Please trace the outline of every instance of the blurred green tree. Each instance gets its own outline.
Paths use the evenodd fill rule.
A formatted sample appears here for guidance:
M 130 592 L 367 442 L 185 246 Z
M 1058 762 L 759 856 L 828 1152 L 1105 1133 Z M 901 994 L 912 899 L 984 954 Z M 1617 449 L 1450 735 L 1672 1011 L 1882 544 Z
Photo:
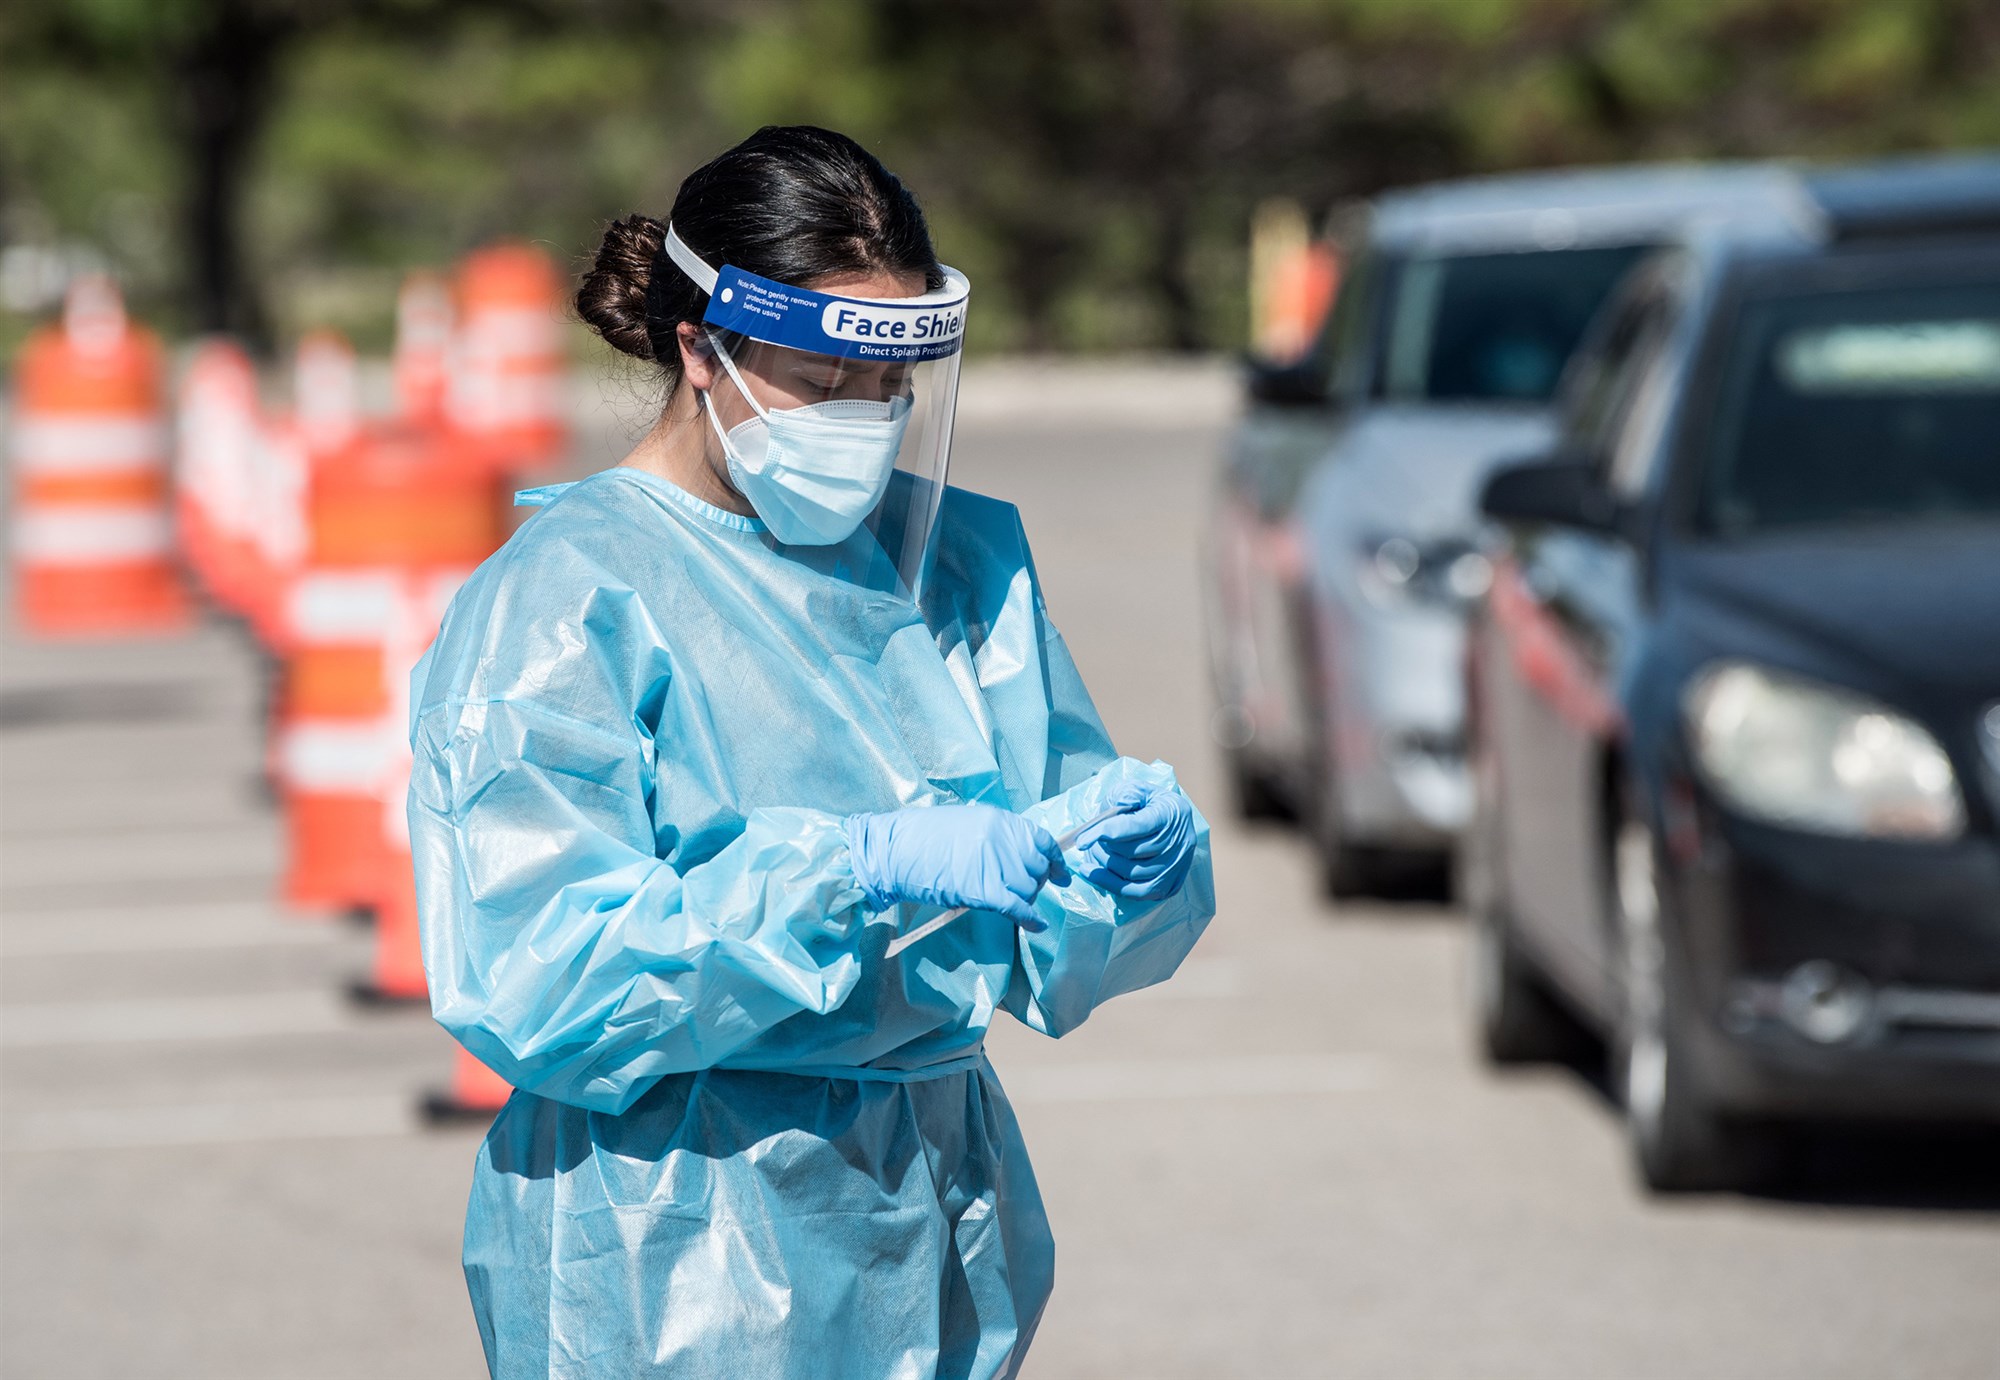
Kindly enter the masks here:
M 1252 205 L 1277 193 L 1315 208 L 1402 182 L 1508 168 L 1636 158 L 1848 154 L 2000 142 L 2000 7 L 1987 0 L 1004 0 L 741 0 L 726 9 L 674 0 L 14 0 L 0 9 L 0 228 L 88 241 L 184 302 L 187 324 L 260 333 L 318 315 L 364 296 L 386 317 L 386 282 L 400 265 L 439 261 L 502 231 L 587 252 L 596 222 L 633 209 L 663 210 L 682 172 L 761 122 L 809 120 L 845 129 L 879 152 L 923 194 L 945 252 L 980 284 L 974 343 L 1025 349 L 1234 345 L 1242 323 L 1243 234 Z
M 28 114 L 18 135 L 0 142 L 0 194 L 34 197 L 35 211 L 72 235 L 102 234 L 106 193 L 135 149 L 155 174 L 130 179 L 147 189 L 150 213 L 172 219 L 179 282 L 189 325 L 267 340 L 270 326 L 256 269 L 260 236 L 245 220 L 253 200 L 273 206 L 271 181 L 308 194 L 326 217 L 318 239 L 364 255 L 398 244 L 395 214 L 358 226 L 420 172 L 440 173 L 447 182 L 438 203 L 461 210 L 449 195 L 451 178 L 491 191 L 522 163 L 556 164 L 574 155 L 560 110 L 591 107 L 602 72 L 629 89 L 633 62 L 620 41 L 636 27 L 658 29 L 658 7 L 615 0 L 13 0 L 0 15 L 0 94 L 0 126 Z M 459 118 L 476 126 L 497 107 L 517 115 L 450 148 L 419 142 L 429 132 L 411 108 L 447 126 Z M 527 228 L 504 196 L 492 204 L 486 231 Z M 299 219 L 281 204 L 272 213 L 279 229 L 295 228 Z M 344 188 L 373 183 L 384 195 L 342 198 Z M 447 53 L 457 68 L 441 83 L 433 64 Z
M 205 329 L 262 332 L 262 317 L 241 271 L 240 208 L 247 184 L 249 155 L 273 101 L 279 58 L 292 46 L 353 6 L 328 0 L 19 0 L 0 18 L 0 44 L 10 73 L 36 77 L 67 94 L 74 111 L 122 99 L 145 112 L 127 137 L 170 159 L 181 221 L 177 238 L 196 324 Z M 100 173 L 108 150 L 95 146 L 116 134 L 60 129 L 56 140 L 85 155 L 81 179 L 43 162 L 38 179 L 44 203 L 75 231 L 75 201 L 96 209 L 90 178 Z M 33 165 L 36 148 L 9 147 L 14 162 Z

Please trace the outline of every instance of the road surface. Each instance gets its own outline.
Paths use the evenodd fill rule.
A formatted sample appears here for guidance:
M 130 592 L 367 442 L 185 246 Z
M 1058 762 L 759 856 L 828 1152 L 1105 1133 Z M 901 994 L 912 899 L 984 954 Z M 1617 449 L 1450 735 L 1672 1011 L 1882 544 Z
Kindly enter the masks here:
M 1228 380 L 1212 370 L 1117 368 L 971 375 L 954 478 L 1022 504 L 1051 605 L 1123 750 L 1172 760 L 1213 820 L 1221 915 L 1174 983 L 1112 1004 L 1060 1044 L 1010 1025 L 990 1045 L 1034 1153 L 1059 1243 L 1059 1287 L 1024 1373 L 1030 1377 L 1577 1377 L 1581 1380 L 2000 1377 L 2000 1173 L 1964 1151 L 1903 1144 L 1830 1165 L 1818 1186 L 1786 1200 L 1649 1200 L 1635 1188 L 1613 1114 L 1584 1075 L 1556 1068 L 1495 1077 L 1472 1061 L 1458 1004 L 1462 927 L 1439 902 L 1330 906 L 1317 899 L 1300 842 L 1229 819 L 1206 723 L 1194 562 L 1209 468 L 1227 425 Z M 422 1012 L 355 1010 L 340 990 L 366 963 L 366 932 L 276 910 L 277 824 L 253 785 L 259 753 L 255 659 L 231 629 L 215 624 L 174 641 L 66 648 L 7 643 L 0 717 L 0 1077 L 0 1250 L 5 1252 L 0 1368 L 10 1379 L 445 1380 L 484 1373 L 457 1263 L 461 1216 L 477 1132 L 420 1127 L 413 1099 L 446 1076 L 451 1048 Z M 590 411 L 592 455 L 614 459 L 630 400 Z

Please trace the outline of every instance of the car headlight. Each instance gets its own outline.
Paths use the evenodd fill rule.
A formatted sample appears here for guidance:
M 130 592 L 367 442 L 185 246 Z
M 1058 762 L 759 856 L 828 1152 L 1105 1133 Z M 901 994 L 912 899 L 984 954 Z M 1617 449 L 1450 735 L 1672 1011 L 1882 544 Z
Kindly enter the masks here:
M 1474 601 L 1484 594 L 1491 581 L 1491 566 L 1485 555 L 1469 542 L 1452 538 L 1422 543 L 1400 535 L 1362 543 L 1361 582 L 1366 593 L 1376 601 L 1389 606 L 1404 600 L 1456 609 Z
M 1964 809 L 1950 761 L 1936 740 L 1921 725 L 1862 695 L 1744 663 L 1726 661 L 1702 673 L 1689 686 L 1684 704 L 1696 762 L 1714 788 L 1741 812 L 1802 830 L 1844 836 L 1910 839 L 1948 839 L 1964 828 Z

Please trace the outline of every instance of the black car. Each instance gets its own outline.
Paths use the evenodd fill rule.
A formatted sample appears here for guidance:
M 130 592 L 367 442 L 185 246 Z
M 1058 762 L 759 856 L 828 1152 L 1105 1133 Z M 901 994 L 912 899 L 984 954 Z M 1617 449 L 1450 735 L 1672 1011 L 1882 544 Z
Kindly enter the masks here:
M 1500 528 L 1494 579 L 1466 652 L 1475 812 L 1460 861 L 1475 929 L 1473 999 L 1487 1054 L 1506 1061 L 1547 1053 L 1572 1013 L 1606 1036 L 1642 1176 L 1656 1189 L 1738 1186 L 1780 1164 L 1789 1126 L 1828 1119 L 2000 1121 L 2000 158 L 1962 158 L 1807 176 L 1798 216 L 1692 239 L 1645 262 L 1614 298 L 1567 378 L 1555 452 L 1494 474 L 1481 505 Z

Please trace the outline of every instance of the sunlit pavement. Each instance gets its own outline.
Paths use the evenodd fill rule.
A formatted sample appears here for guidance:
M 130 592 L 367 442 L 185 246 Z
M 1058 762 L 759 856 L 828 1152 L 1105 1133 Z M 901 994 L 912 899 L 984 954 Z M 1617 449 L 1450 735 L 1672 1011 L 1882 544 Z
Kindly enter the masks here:
M 1222 914 L 1175 982 L 1114 1004 L 1059 1044 L 1012 1026 L 995 1032 L 992 1055 L 1019 1108 L 1057 1232 L 1060 1282 L 1025 1373 L 1033 1377 L 1827 1377 L 2000 1376 L 2000 1190 L 1937 1177 L 1922 1156 L 1865 1182 L 1784 1201 L 1713 1197 L 1659 1204 L 1634 1188 L 1612 1114 L 1581 1077 L 1554 1068 L 1497 1079 L 1472 1062 L 1458 1010 L 1459 925 L 1437 904 L 1325 907 L 1296 840 L 1229 820 L 1207 735 L 1193 556 L 1210 463 L 1225 425 L 1227 382 L 1212 372 L 1105 371 L 1081 385 L 1063 372 L 970 378 L 954 477 L 1022 504 L 1050 603 L 1123 750 L 1173 761 L 1214 822 Z M 216 625 L 176 641 L 65 648 L 6 644 L 0 724 L 0 1045 L 4 1284 L 0 1371 L 12 1377 L 469 1377 L 483 1373 L 456 1257 L 475 1132 L 422 1129 L 414 1097 L 446 1076 L 451 1046 L 421 1012 L 353 1009 L 340 993 L 367 961 L 366 932 L 275 910 L 276 822 L 258 793 L 257 665 L 237 635 Z M 594 413 L 593 453 L 615 459 L 614 414 Z

